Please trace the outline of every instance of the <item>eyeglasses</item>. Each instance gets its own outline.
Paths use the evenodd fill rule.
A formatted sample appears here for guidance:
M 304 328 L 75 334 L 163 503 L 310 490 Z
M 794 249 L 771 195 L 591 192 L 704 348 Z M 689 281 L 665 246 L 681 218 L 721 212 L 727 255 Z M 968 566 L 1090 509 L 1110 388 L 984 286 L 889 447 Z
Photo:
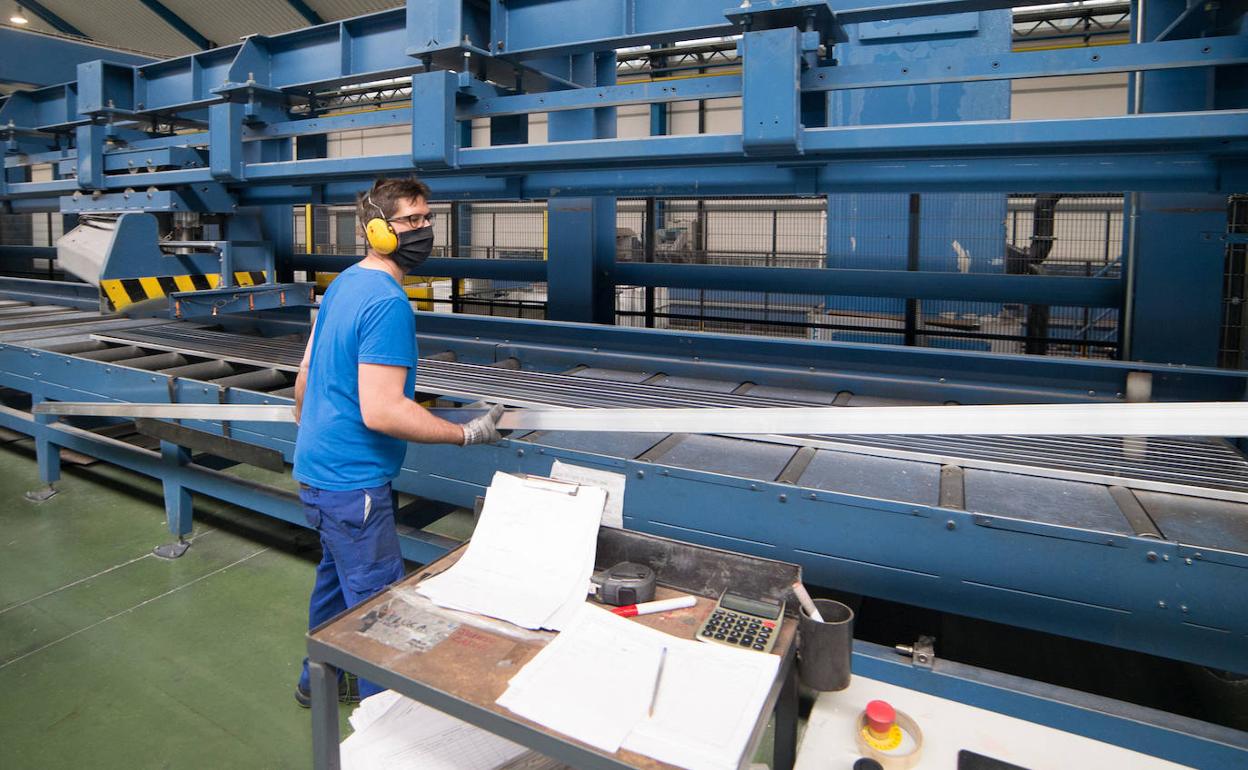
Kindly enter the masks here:
M 403 223 L 413 229 L 418 229 L 422 227 L 429 226 L 433 224 L 435 216 L 432 212 L 425 215 L 409 215 L 401 217 L 397 217 L 386 220 L 392 223 Z

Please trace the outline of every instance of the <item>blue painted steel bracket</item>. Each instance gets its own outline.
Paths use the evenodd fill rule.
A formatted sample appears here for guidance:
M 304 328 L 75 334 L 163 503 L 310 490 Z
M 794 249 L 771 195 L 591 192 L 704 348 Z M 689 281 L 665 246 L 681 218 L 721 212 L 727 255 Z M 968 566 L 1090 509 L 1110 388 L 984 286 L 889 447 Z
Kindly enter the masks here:
M 242 122 L 245 110 L 243 103 L 225 102 L 218 104 L 213 104 L 209 109 L 210 144 L 209 151 L 211 178 L 220 181 L 238 181 L 243 179 L 245 162 L 242 143 Z
M 65 213 L 175 212 L 233 213 L 237 208 L 237 202 L 221 185 L 214 183 L 203 183 L 198 185 L 171 190 L 135 191 L 86 196 L 77 193 L 60 198 L 60 210 Z
M 458 143 L 459 139 L 455 116 L 458 79 L 453 72 L 442 71 L 414 74 L 411 81 L 413 103 L 422 105 L 420 119 L 412 121 L 412 163 L 417 170 L 453 168 L 457 166 Z
M 742 77 L 738 75 L 715 75 L 684 80 L 654 81 L 558 91 L 535 94 L 503 95 L 481 98 L 461 104 L 456 113 L 457 120 L 600 107 L 663 103 L 693 100 L 705 100 L 740 96 L 742 89 Z
M 79 64 L 77 70 L 77 106 L 79 115 L 131 115 L 135 113 L 134 68 L 130 66 L 98 60 Z
M 406 51 L 409 56 L 418 57 L 444 52 L 458 53 L 464 51 L 487 55 L 494 45 L 490 29 L 490 9 L 482 4 L 461 2 L 457 0 L 435 0 L 425 3 L 407 3 L 407 46 Z
M 802 137 L 800 89 L 800 38 L 797 29 L 787 28 L 745 33 L 741 45 L 743 58 L 742 149 L 747 156 L 772 155 L 802 155 Z
M 947 38 L 953 36 L 970 36 L 980 30 L 979 13 L 963 13 L 944 16 L 897 20 L 888 20 L 865 22 L 858 25 L 858 41 L 866 43 L 889 43 L 926 38 Z
M 77 159 L 76 176 L 77 187 L 86 190 L 99 190 L 105 187 L 105 171 L 103 157 L 103 149 L 106 132 L 105 126 L 97 124 L 78 125 L 75 133 L 79 154 Z
M 100 305 L 99 289 L 93 285 L 71 281 L 62 281 L 12 278 L 0 275 L 0 292 L 5 298 L 30 302 L 34 304 L 50 304 L 98 311 Z
M 182 319 L 209 319 L 228 314 L 253 312 L 290 307 L 310 307 L 315 305 L 315 284 L 305 283 L 285 283 L 242 286 L 185 292 L 175 292 L 168 295 L 171 317 Z
M 116 50 L 87 40 L 75 40 L 5 26 L 0 28 L 0 50 L 4 51 L 5 67 L 0 79 L 16 84 L 47 86 L 72 80 L 77 76 L 76 68 L 79 63 L 102 58 L 125 65 L 138 65 L 153 62 L 151 57 L 125 51 Z
M 973 56 L 933 56 L 921 61 L 884 64 L 843 65 L 813 68 L 802 73 L 802 90 L 828 90 L 1030 78 L 1051 76 L 1055 73 L 1070 75 L 1237 65 L 1248 62 L 1248 37 L 1236 35 L 1191 40 L 1046 51 L 1032 51 Z
M 153 172 L 159 169 L 178 168 L 207 168 L 207 158 L 203 150 L 196 148 L 175 146 L 149 149 L 132 149 L 126 148 L 104 152 L 104 167 L 106 172 L 115 172 L 124 171 L 136 173 L 141 170 Z M 62 173 L 73 173 L 73 164 L 71 159 L 61 160 Z

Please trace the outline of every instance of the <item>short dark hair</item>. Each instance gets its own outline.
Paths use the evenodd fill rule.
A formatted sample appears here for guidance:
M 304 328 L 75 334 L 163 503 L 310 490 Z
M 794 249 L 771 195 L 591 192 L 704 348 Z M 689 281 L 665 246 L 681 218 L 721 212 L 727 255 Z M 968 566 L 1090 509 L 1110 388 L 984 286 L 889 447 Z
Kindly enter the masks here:
M 403 178 L 378 178 L 368 191 L 357 194 L 357 213 L 361 225 L 378 216 L 378 208 L 386 219 L 392 218 L 398 209 L 400 200 L 409 199 L 414 201 L 419 198 L 424 198 L 427 202 L 431 197 L 431 191 L 428 185 L 414 176 Z

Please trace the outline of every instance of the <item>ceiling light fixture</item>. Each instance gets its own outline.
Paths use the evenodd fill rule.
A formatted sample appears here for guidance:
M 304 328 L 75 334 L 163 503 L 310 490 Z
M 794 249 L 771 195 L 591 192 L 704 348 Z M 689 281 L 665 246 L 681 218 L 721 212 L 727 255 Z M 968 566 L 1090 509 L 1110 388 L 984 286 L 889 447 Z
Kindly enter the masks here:
M 14 24 L 21 25 L 29 24 L 29 19 L 24 14 L 21 6 L 17 4 L 15 13 L 10 17 L 9 21 Z

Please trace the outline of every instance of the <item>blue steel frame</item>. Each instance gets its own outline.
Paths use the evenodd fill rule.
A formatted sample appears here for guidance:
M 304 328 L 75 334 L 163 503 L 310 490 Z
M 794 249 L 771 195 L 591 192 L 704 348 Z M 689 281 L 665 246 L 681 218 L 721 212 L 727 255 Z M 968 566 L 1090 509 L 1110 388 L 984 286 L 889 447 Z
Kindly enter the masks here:
M 127 203 L 110 192 L 151 185 L 171 194 L 209 184 L 222 190 L 195 210 L 223 213 L 235 206 L 347 201 L 371 175 L 416 170 L 446 199 L 549 198 L 556 223 L 548 280 L 553 282 L 552 318 L 609 322 L 614 284 L 801 292 L 814 288 L 824 293 L 1123 307 L 1136 287 L 1128 281 L 1098 278 L 1021 279 L 1005 275 L 950 276 L 882 271 L 801 273 L 789 270 L 743 271 L 667 265 L 615 265 L 607 237 L 608 200 L 619 196 L 741 193 L 804 195 L 870 191 L 1009 190 L 1060 187 L 1065 190 L 1218 193 L 1248 188 L 1248 111 L 1237 109 L 1050 121 L 968 120 L 910 125 L 826 127 L 807 104 L 812 95 L 1003 80 L 1059 72 L 1209 72 L 1248 63 L 1248 36 L 1223 26 L 1214 37 L 1143 42 L 1112 51 L 1065 51 L 953 57 L 945 53 L 901 64 L 829 64 L 852 23 L 861 41 L 942 40 L 980 33 L 975 14 L 1014 5 L 980 0 L 871 7 L 789 0 L 726 15 L 718 0 L 666 4 L 635 0 L 556 0 L 483 6 L 446 0 L 290 32 L 148 65 L 83 64 L 74 83 L 14 94 L 0 108 L 6 154 L 0 201 L 14 212 L 52 210 L 61 196 L 97 190 L 90 203 L 60 203 L 61 208 L 144 210 L 146 202 Z M 665 83 L 613 85 L 606 51 L 618 45 L 742 31 L 743 74 Z M 744 95 L 741 134 L 612 139 L 612 106 Z M 334 159 L 292 153 L 292 137 L 304 144 L 333 131 L 405 123 L 413 126 L 410 154 Z M 409 75 L 420 121 L 410 107 L 358 115 L 319 115 L 313 94 L 336 86 Z M 532 145 L 495 133 L 496 147 L 467 147 L 455 124 L 485 117 L 499 129 L 508 118 L 549 111 L 553 137 L 579 140 Z M 155 120 L 208 129 L 170 137 L 141 130 Z M 59 179 L 29 182 L 30 164 L 55 161 Z M 285 271 L 304 266 L 278 250 Z
M 983 21 L 1026 0 L 936 0 L 871 6 L 870 0 L 770 0 L 740 7 L 724 0 L 434 0 L 152 63 L 85 62 L 74 81 L 13 94 L 0 105 L 0 204 L 5 212 L 174 209 L 233 215 L 236 207 L 258 207 L 281 271 L 340 268 L 342 259 L 289 253 L 291 204 L 347 202 L 376 175 L 418 171 L 445 200 L 549 199 L 556 230 L 549 262 L 433 260 L 429 269 L 445 276 L 547 281 L 552 288 L 551 317 L 561 321 L 606 321 L 615 284 L 1108 307 L 1140 312 L 1169 305 L 1163 271 L 1145 248 L 1124 280 L 832 269 L 811 271 L 614 262 L 615 197 L 1044 190 L 1217 195 L 1248 190 L 1248 96 L 1234 78 L 1248 66 L 1248 39 L 1241 14 L 1189 14 L 1181 2 L 1150 2 L 1149 18 L 1130 47 L 1050 52 L 920 56 L 914 61 L 839 65 L 838 49 L 902 41 L 936 52 L 928 43 L 986 34 Z M 471 451 L 412 445 L 397 488 L 427 498 L 468 506 L 495 469 L 544 473 L 555 458 L 624 472 L 631 478 L 625 524 L 640 530 L 801 562 L 813 582 L 1116 645 L 1228 669 L 1247 670 L 1248 606 L 1240 590 L 1248 563 L 1241 554 L 858 497 L 570 451 L 515 439 Z M 683 361 L 671 371 L 766 373 L 782 385 L 794 358 L 819 367 L 852 365 L 880 394 L 943 396 L 966 402 L 1116 399 L 1127 371 L 1152 367 L 1102 362 L 1032 362 L 1009 357 L 610 330 L 573 324 L 455 319 L 422 322 L 422 333 L 471 360 L 495 361 L 517 353 L 529 365 L 555 368 L 570 357 L 606 366 L 666 355 Z M 965 120 L 868 126 L 830 122 L 830 98 L 1060 74 L 1131 72 L 1142 95 L 1134 115 L 1088 120 Z M 157 454 L 4 408 L 0 424 L 35 436 L 41 479 L 59 477 L 58 446 L 76 449 L 163 479 L 171 533 L 189 532 L 193 491 L 301 522 L 293 497 L 191 464 L 186 450 L 166 443 Z M 272 403 L 278 398 L 29 349 L 17 343 L 0 345 L 0 383 L 42 399 L 210 402 Z M 618 47 L 741 34 L 742 74 L 616 86 L 613 53 Z M 614 139 L 614 107 L 647 103 L 658 118 L 672 102 L 743 96 L 739 133 Z M 334 115 L 318 102 L 336 87 L 410 77 L 412 107 Z M 1243 398 L 1244 378 L 1196 368 L 1155 370 L 1156 398 Z M 326 158 L 326 134 L 383 125 L 411 125 L 410 151 L 386 156 Z M 1181 250 L 1215 228 L 1206 213 L 1197 219 L 1141 219 L 1138 240 L 1163 230 L 1166 248 Z M 239 425 L 230 435 L 292 455 L 291 427 Z M 446 549 L 445 539 L 417 530 L 404 533 L 405 555 L 426 562 Z M 1176 346 L 1141 318 L 1135 348 L 1166 362 Z M 1210 295 L 1191 293 L 1182 332 L 1205 334 Z M 532 113 L 550 113 L 550 144 L 529 144 L 523 122 Z M 1228 765 L 1225 747 L 1199 744 L 1187 758 Z M 489 119 L 492 146 L 471 146 L 468 121 Z M 1116 738 L 1161 754 L 1154 732 Z M 1195 104 L 1175 95 L 1201 78 L 1209 83 Z M 128 189 L 156 188 L 152 204 L 125 197 Z M 52 181 L 31 181 L 38 164 L 53 164 Z M 56 290 L 25 283 L 15 291 L 43 297 Z M 1043 596 L 1020 588 L 1027 576 L 1048 586 Z M 1170 209 L 1159 199 L 1141 211 Z
M 4 67 L 0 75 L 0 82 L 30 86 L 49 86 L 76 77 L 76 66 L 81 62 L 97 60 L 103 57 L 125 64 L 136 65 L 153 61 L 150 57 L 128 52 L 113 50 L 105 46 L 95 44 L 86 39 L 74 40 L 0 25 L 0 50 L 5 50 Z M 33 11 L 33 6 L 27 3 L 23 5 Z
M 628 528 L 803 563 L 807 581 L 1165 655 L 1224 668 L 1243 668 L 1248 612 L 1241 586 L 1248 556 L 1153 539 L 1103 534 L 931 506 L 886 502 L 788 484 L 753 481 L 655 463 L 621 459 L 547 446 L 518 437 L 493 446 L 465 449 L 411 445 L 395 487 L 408 493 L 467 506 L 482 493 L 494 471 L 546 474 L 555 459 L 625 474 L 629 479 L 624 515 Z M 655 363 L 678 376 L 749 374 L 765 382 L 799 382 L 810 356 L 879 378 L 870 361 L 885 349 L 853 345 L 790 343 L 765 360 L 748 361 L 737 338 L 705 335 L 677 353 L 674 333 L 561 324 L 544 327 L 498 318 L 489 337 L 469 319 L 450 317 L 421 334 L 425 346 L 453 345 L 463 361 L 487 362 L 517 356 L 540 365 L 576 359 L 597 366 L 618 366 L 659 348 L 674 351 L 670 359 Z M 1131 708 L 1107 711 L 1094 697 L 1063 705 L 1050 689 L 1006 677 L 987 683 L 960 674 L 955 664 L 923 672 L 867 645 L 856 653 L 855 671 L 1172 759 L 1213 767 L 1234 767 L 1248 755 L 1248 735 Z M 303 516 L 293 494 L 191 463 L 188 451 L 166 442 L 153 452 L 7 407 L 0 409 L 0 426 L 34 435 L 41 478 L 50 483 L 59 477 L 59 448 L 75 449 L 163 480 L 171 532 L 190 533 L 193 494 L 207 494 L 302 526 Z M 44 399 L 201 403 L 279 403 L 274 396 L 114 365 L 0 343 L 0 383 Z M 962 382 L 928 383 L 942 395 L 985 400 L 1018 400 L 1018 388 L 1030 383 L 1034 400 L 1078 399 L 1082 387 L 1115 388 L 1136 365 L 1041 359 L 1014 364 L 1030 368 L 1014 372 L 998 356 L 966 356 L 938 350 L 909 350 L 894 359 L 893 386 L 904 393 L 942 358 L 980 366 Z M 1188 392 L 1243 393 L 1248 374 L 1153 367 L 1166 396 L 1183 398 Z M 294 426 L 234 423 L 229 437 L 280 451 L 289 462 L 293 454 Z M 404 529 L 401 540 L 405 557 L 424 563 L 444 553 L 454 542 L 418 529 Z M 46 299 L 65 288 L 10 280 L 1 287 L 6 295 Z M 187 426 L 220 434 L 220 424 L 188 421 Z M 1047 593 L 1034 592 L 1038 575 Z

